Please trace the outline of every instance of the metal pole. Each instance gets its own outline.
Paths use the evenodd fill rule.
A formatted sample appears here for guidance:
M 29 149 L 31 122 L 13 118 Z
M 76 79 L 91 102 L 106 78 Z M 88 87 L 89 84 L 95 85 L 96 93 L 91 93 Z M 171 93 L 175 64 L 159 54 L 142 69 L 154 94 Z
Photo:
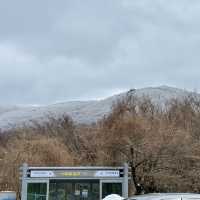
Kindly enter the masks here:
M 124 198 L 128 198 L 128 168 L 129 168 L 127 163 L 124 163 L 124 170 L 123 185 L 123 196 Z
M 26 186 L 27 188 L 26 183 L 26 181 L 25 181 L 27 173 L 28 165 L 29 164 L 24 163 L 22 167 L 23 168 L 22 181 L 21 197 L 21 200 L 26 200 L 27 198 L 27 191 Z

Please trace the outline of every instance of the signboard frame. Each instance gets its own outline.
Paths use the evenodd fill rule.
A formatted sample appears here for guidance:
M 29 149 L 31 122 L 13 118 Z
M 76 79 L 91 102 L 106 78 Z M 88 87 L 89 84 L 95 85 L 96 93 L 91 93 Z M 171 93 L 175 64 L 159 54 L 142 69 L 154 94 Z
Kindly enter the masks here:
M 89 178 L 93 179 L 93 178 L 97 179 L 104 178 L 120 178 L 120 171 L 118 170 L 31 170 L 30 173 L 30 178 Z

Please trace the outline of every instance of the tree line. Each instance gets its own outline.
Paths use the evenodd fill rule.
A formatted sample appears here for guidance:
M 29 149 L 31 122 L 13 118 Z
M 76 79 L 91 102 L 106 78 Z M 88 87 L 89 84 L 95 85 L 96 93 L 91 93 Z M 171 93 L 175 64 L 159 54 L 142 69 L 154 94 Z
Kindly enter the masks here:
M 187 96 L 180 100 L 172 99 L 163 106 L 158 105 L 149 98 L 145 96 L 139 99 L 133 95 L 128 94 L 125 98 L 117 100 L 113 105 L 111 113 L 95 124 L 87 125 L 76 125 L 68 116 L 64 116 L 58 119 L 49 118 L 48 122 L 42 125 L 37 123 L 31 127 L 24 127 L 0 134 L 0 190 L 12 190 L 16 191 L 20 194 L 19 167 L 25 162 L 33 166 L 61 166 L 96 165 L 117 166 L 127 162 L 131 168 L 132 176 L 130 187 L 131 193 L 166 192 L 200 192 L 200 120 L 200 101 L 198 97 L 194 96 Z

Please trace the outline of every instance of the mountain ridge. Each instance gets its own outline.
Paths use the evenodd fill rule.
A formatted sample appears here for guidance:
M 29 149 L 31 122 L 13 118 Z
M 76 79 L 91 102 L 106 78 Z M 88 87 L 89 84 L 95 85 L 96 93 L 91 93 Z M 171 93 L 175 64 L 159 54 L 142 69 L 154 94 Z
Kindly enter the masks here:
M 6 107 L 0 106 L 0 128 L 2 131 L 10 129 L 19 127 L 24 125 L 31 126 L 34 122 L 41 123 L 48 121 L 49 117 L 58 118 L 67 115 L 71 117 L 75 123 L 82 124 L 88 124 L 96 122 L 102 118 L 106 115 L 110 113 L 113 103 L 120 99 L 124 97 L 129 93 L 136 95 L 136 97 L 141 98 L 144 96 L 148 96 L 152 101 L 154 103 L 160 105 L 164 104 L 171 99 L 181 99 L 189 95 L 194 94 L 200 96 L 200 94 L 192 92 L 177 88 L 166 86 L 161 86 L 159 87 L 150 87 L 138 89 L 132 89 L 126 92 L 120 93 L 104 99 L 100 100 L 78 101 L 72 101 L 64 102 L 42 106 L 18 106 Z

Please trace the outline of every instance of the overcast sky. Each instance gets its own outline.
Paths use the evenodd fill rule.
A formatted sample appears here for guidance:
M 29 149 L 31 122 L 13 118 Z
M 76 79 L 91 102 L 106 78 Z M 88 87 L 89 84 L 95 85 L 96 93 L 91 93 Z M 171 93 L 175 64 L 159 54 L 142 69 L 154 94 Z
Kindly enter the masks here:
M 132 88 L 138 88 L 152 86 L 166 85 L 189 89 L 200 90 L 200 0 L 6 0 L 0 2 L 0 104 L 42 104 L 81 99 L 100 98 Z

